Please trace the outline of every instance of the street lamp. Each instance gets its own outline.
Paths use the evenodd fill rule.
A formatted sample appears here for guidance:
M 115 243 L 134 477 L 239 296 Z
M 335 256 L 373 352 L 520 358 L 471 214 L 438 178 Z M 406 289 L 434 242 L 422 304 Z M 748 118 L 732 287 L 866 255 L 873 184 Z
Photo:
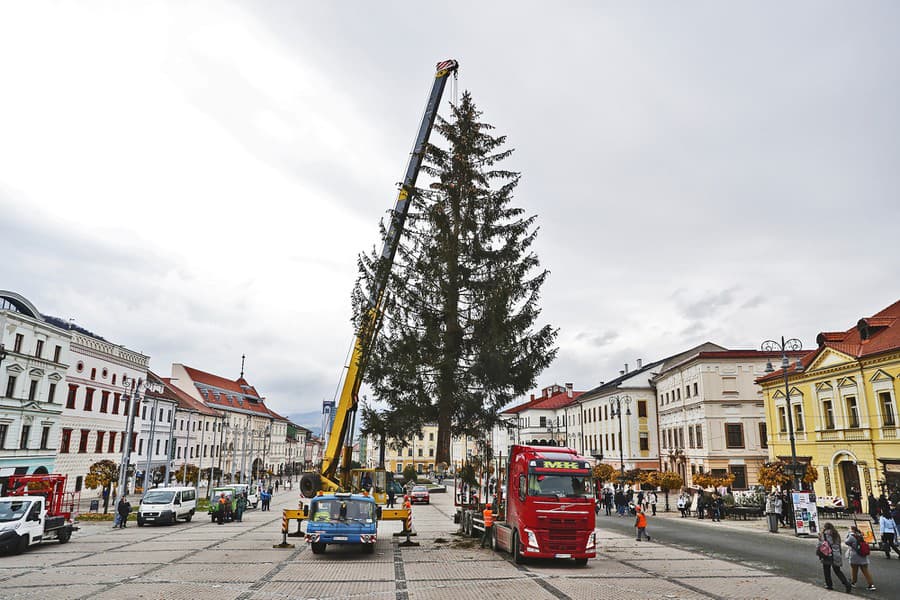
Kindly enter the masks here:
M 141 378 L 136 379 L 130 378 L 125 375 L 122 380 L 122 386 L 124 390 L 125 406 L 129 408 L 129 412 L 126 430 L 126 438 L 122 446 L 123 450 L 117 487 L 120 498 L 126 494 L 127 477 L 127 473 L 130 463 L 130 456 L 133 449 L 132 443 L 135 415 L 140 404 L 140 392 L 145 383 Z
M 144 474 L 143 483 L 143 487 L 145 491 L 150 488 L 148 484 L 152 482 L 149 478 L 151 477 L 151 471 L 152 449 L 155 437 L 155 431 L 158 415 L 156 414 L 158 403 L 158 397 L 155 393 L 154 396 L 151 408 L 151 426 L 147 448 L 148 452 Z
M 786 340 L 782 335 L 780 343 L 773 340 L 768 340 L 762 343 L 761 348 L 763 352 L 776 352 L 781 351 L 782 355 L 781 367 L 783 371 L 787 419 L 791 452 L 791 462 L 789 474 L 792 478 L 794 490 L 802 490 L 801 474 L 806 469 L 801 469 L 797 463 L 795 437 L 790 396 L 789 381 L 789 375 L 790 361 L 787 355 L 788 352 L 796 352 L 802 349 L 801 340 L 794 338 Z M 795 365 L 794 373 L 803 373 L 803 368 L 801 360 L 798 356 Z M 766 374 L 775 372 L 772 362 L 769 359 L 765 369 Z
M 611 415 L 618 417 L 619 431 L 620 468 L 623 481 L 624 481 L 624 453 L 623 444 L 622 421 L 622 412 L 621 405 L 624 403 L 626 407 L 626 417 L 631 415 L 630 407 L 631 397 L 626 394 L 609 397 L 609 402 Z

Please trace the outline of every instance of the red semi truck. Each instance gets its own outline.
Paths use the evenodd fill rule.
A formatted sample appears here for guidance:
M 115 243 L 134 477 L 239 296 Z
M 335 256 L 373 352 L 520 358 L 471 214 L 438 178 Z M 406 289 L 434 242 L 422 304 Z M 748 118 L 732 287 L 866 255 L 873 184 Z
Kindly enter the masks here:
M 500 482 L 501 497 L 495 499 L 487 498 L 495 510 L 492 543 L 493 549 L 511 552 L 517 564 L 524 563 L 530 558 L 574 559 L 577 564 L 585 565 L 588 559 L 596 556 L 595 517 L 595 499 L 592 476 L 591 460 L 581 456 L 573 449 L 560 447 L 515 445 L 511 448 L 505 482 Z M 460 507 L 456 519 L 467 533 L 474 535 L 483 530 L 482 506 L 469 505 Z

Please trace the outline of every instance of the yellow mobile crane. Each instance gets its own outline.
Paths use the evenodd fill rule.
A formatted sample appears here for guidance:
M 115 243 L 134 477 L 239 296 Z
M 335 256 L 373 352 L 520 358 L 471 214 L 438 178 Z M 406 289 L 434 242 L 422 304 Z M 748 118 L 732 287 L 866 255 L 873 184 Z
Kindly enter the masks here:
M 448 77 L 458 71 L 458 63 L 454 59 L 437 63 L 435 78 L 394 209 L 381 254 L 374 273 L 373 284 L 368 300 L 368 310 L 357 332 L 351 360 L 347 368 L 320 472 L 303 474 L 300 480 L 300 490 L 304 497 L 312 498 L 320 491 L 331 492 L 342 491 L 351 492 L 371 488 L 377 504 L 385 504 L 388 481 L 385 469 L 350 469 L 355 421 L 358 405 L 358 394 L 379 324 L 383 300 L 393 262 L 402 235 L 417 177 L 424 159 L 427 145 Z M 384 518 L 402 518 L 403 510 L 390 512 L 384 510 Z

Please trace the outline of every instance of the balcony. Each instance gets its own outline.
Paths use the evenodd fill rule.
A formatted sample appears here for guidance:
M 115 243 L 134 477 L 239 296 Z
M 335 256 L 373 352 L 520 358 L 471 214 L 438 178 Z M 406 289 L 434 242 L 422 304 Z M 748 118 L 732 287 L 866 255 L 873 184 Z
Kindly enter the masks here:
M 794 433 L 795 441 L 807 441 L 807 435 L 805 431 L 795 431 Z M 783 442 L 790 442 L 789 432 L 778 432 L 777 437 L 778 441 Z
M 863 441 L 871 439 L 871 430 L 867 428 L 847 428 L 845 429 L 836 429 L 816 430 L 816 437 L 817 441 Z M 883 431 L 882 435 L 883 439 L 886 439 Z
M 885 426 L 881 431 L 881 439 L 886 440 L 894 440 L 898 439 L 897 432 L 897 428 L 893 426 Z

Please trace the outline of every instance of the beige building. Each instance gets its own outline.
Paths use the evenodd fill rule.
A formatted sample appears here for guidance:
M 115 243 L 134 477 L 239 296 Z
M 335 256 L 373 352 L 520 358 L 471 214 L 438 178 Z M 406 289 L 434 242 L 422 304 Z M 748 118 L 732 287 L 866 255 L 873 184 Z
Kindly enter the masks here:
M 665 361 L 652 381 L 656 389 L 656 400 L 659 417 L 659 438 L 662 470 L 678 471 L 688 486 L 692 485 L 692 476 L 699 473 L 724 474 L 731 473 L 735 476 L 732 488 L 740 490 L 756 485 L 759 467 L 767 461 L 769 456 L 764 401 L 761 388 L 754 381 L 764 374 L 767 362 L 776 358 L 774 353 L 752 350 L 727 350 L 710 343 L 687 353 Z

